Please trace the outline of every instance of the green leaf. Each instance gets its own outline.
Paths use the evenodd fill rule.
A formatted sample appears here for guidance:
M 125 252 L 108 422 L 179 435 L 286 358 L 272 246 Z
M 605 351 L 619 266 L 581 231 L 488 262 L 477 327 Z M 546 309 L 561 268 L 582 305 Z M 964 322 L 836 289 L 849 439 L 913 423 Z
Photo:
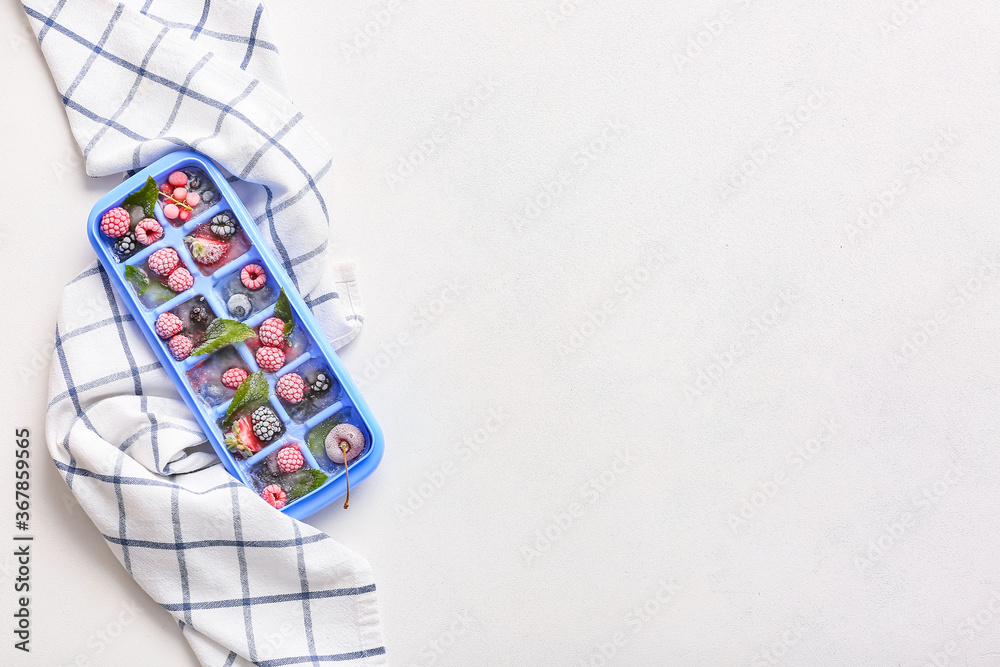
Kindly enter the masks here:
M 223 423 L 223 428 L 227 428 L 235 415 L 249 406 L 267 401 L 269 393 L 269 387 L 262 371 L 257 371 L 250 374 L 238 388 L 230 405 Z
M 138 205 L 142 207 L 146 217 L 153 217 L 156 203 L 158 198 L 159 190 L 155 180 L 150 176 L 142 187 L 127 196 L 121 206 Z
M 178 294 L 160 282 L 156 281 L 152 281 L 145 289 L 140 291 L 140 294 L 148 293 L 151 300 L 158 303 L 162 303 L 171 299 Z
M 191 352 L 192 357 L 210 353 L 228 345 L 252 338 L 257 335 L 252 328 L 247 325 L 237 321 L 229 319 L 218 318 L 212 321 L 208 326 L 205 333 L 206 338 L 204 343 Z
M 137 287 L 139 295 L 144 295 L 149 287 L 150 283 L 148 276 L 144 272 L 132 265 L 127 265 L 125 269 L 125 277 L 127 281 Z
M 285 323 L 283 333 L 286 338 L 291 334 L 295 326 L 294 318 L 290 303 L 282 287 L 276 303 L 274 311 L 274 316 L 280 319 Z
M 329 476 L 319 470 L 308 468 L 293 472 L 285 478 L 282 485 L 285 488 L 289 501 L 307 494 L 323 485 Z
M 310 450 L 317 459 L 327 456 L 326 452 L 325 443 L 326 438 L 330 431 L 336 426 L 346 421 L 342 413 L 338 413 L 319 424 L 310 431 L 307 437 L 307 444 Z

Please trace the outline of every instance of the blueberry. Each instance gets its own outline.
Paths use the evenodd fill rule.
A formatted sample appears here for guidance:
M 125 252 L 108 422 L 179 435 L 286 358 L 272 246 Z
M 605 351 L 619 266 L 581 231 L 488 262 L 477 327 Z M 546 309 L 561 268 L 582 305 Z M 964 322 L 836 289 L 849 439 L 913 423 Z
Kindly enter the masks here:
M 248 316 L 252 310 L 252 306 L 249 298 L 243 294 L 235 294 L 227 300 L 227 306 L 231 314 L 238 319 L 242 319 Z

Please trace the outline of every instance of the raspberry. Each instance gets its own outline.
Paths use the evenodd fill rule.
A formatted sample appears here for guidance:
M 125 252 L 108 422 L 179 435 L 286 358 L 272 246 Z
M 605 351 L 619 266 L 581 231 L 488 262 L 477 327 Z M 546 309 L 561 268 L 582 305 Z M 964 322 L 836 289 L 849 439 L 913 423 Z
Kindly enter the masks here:
M 334 463 L 344 464 L 351 461 L 361 454 L 365 445 L 364 435 L 358 428 L 348 423 L 337 424 L 330 432 L 325 439 L 325 447 L 327 455 Z M 348 448 L 346 455 L 342 448 L 342 444 L 346 444 Z
M 310 386 L 310 391 L 317 394 L 323 393 L 327 391 L 331 388 L 331 381 L 328 375 L 323 372 L 319 372 Z
M 188 181 L 188 176 L 182 171 L 177 170 L 171 173 L 168 177 L 168 184 L 175 187 L 182 187 L 187 185 Z
M 135 236 L 132 232 L 128 232 L 116 240 L 113 247 L 116 252 L 123 257 L 127 257 L 133 254 L 139 247 Z
M 235 236 L 237 230 L 237 226 L 232 216 L 229 212 L 224 212 L 218 214 L 212 218 L 210 226 L 212 233 L 221 238 L 227 240 Z
M 272 408 L 266 405 L 257 408 L 252 414 L 252 426 L 254 434 L 263 442 L 271 442 L 281 431 L 281 423 Z
M 150 256 L 148 261 L 148 265 L 151 271 L 157 275 L 164 277 L 168 276 L 180 265 L 180 260 L 177 252 L 172 248 L 164 248 L 157 251 Z
M 287 496 L 286 492 L 277 484 L 271 484 L 262 491 L 261 496 L 272 506 L 276 509 L 281 509 L 286 504 Z
M 169 312 L 163 312 L 157 319 L 155 323 L 155 330 L 158 336 L 166 340 L 181 332 L 183 328 L 183 323 L 177 316 Z
M 135 236 L 139 243 L 148 246 L 160 240 L 163 236 L 163 229 L 159 222 L 152 218 L 143 218 L 137 225 L 135 231 Z
M 221 381 L 224 386 L 236 390 L 248 376 L 247 371 L 239 367 L 235 367 L 229 369 L 222 374 Z
M 264 321 L 260 326 L 258 330 L 258 337 L 263 345 L 273 347 L 281 347 L 285 344 L 284 335 L 284 323 L 280 318 L 272 317 Z
M 302 454 L 297 445 L 289 445 L 280 449 L 277 453 L 276 458 L 278 467 L 282 473 L 292 473 L 302 468 L 305 462 Z
M 257 362 L 261 369 L 272 372 L 278 371 L 284 364 L 284 360 L 285 356 L 283 351 L 279 348 L 265 346 L 258 349 L 255 356 Z
M 101 219 L 100 228 L 105 235 L 111 238 L 117 238 L 123 236 L 129 231 L 131 220 L 127 211 L 121 207 L 117 207 L 106 212 Z
M 280 378 L 276 384 L 275 391 L 277 395 L 289 403 L 296 404 L 302 401 L 305 393 L 305 383 L 301 376 L 295 373 L 288 373 Z
M 191 252 L 193 259 L 200 264 L 207 266 L 212 265 L 220 261 L 227 252 L 230 246 L 228 242 L 210 238 L 197 236 L 189 236 L 184 239 Z
M 193 286 L 194 280 L 193 276 L 186 268 L 178 267 L 170 274 L 167 280 L 167 287 L 174 291 L 179 293 L 185 291 Z
M 255 264 L 250 264 L 243 268 L 240 276 L 242 284 L 250 290 L 259 290 L 267 281 L 267 277 L 262 267 Z
M 188 357 L 193 348 L 192 340 L 188 337 L 182 334 L 178 334 L 170 338 L 168 345 L 169 350 L 177 361 L 182 361 Z

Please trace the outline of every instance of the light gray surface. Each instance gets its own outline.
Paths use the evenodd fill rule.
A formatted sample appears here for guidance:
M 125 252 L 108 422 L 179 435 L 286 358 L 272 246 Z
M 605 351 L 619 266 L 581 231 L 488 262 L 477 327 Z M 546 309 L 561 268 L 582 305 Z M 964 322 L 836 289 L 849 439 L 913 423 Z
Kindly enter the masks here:
M 1000 249 L 997 245 L 999 7 L 982 4 L 734 1 L 714 3 L 551 1 L 467 5 L 399 2 L 317 3 L 269 3 L 297 103 L 335 148 L 332 212 L 343 255 L 357 260 L 367 315 L 364 332 L 342 353 L 386 431 L 386 456 L 378 472 L 353 492 L 350 511 L 331 508 L 310 521 L 369 558 L 376 571 L 392 664 L 599 664 L 602 650 L 628 665 L 924 665 L 937 652 L 939 664 L 995 665 L 1000 654 L 996 395 L 1000 384 Z M 16 3 L 0 6 L 5 93 L 1 98 L 4 209 L 0 244 L 7 305 L 0 364 L 13 372 L 0 389 L 4 438 L 24 424 L 35 431 L 34 649 L 29 665 L 69 665 L 80 655 L 99 665 L 196 664 L 174 624 L 125 574 L 44 458 L 41 423 L 59 288 L 93 258 L 83 231 L 86 212 L 114 180 L 84 177 L 58 99 Z M 0 560 L 2 614 L 12 611 L 9 560 Z M 134 600 L 138 616 L 105 646 L 97 633 L 114 631 Z M 386 24 L 366 43 L 354 35 L 377 19 Z M 19 659 L 6 640 L 0 660 Z

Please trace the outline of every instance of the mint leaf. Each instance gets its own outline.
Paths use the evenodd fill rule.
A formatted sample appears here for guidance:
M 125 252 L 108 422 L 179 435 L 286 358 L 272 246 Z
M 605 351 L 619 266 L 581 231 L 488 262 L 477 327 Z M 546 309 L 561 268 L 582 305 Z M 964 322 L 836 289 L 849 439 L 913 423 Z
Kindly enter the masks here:
M 301 469 L 289 475 L 282 480 L 289 501 L 296 498 L 303 496 L 323 485 L 329 476 L 319 470 L 308 468 L 306 469 Z
M 257 371 L 250 374 L 238 388 L 230 405 L 223 423 L 223 428 L 227 428 L 234 416 L 247 407 L 256 403 L 262 403 L 268 400 L 269 387 L 262 371 Z
M 146 217 L 153 217 L 156 203 L 158 198 L 159 190 L 155 180 L 150 176 L 142 187 L 127 196 L 121 206 L 138 205 L 142 207 Z
M 127 265 L 125 269 L 125 279 L 130 283 L 138 288 L 138 293 L 143 296 L 149 287 L 150 283 L 148 276 L 139 269 L 132 265 Z
M 291 334 L 295 326 L 294 318 L 290 303 L 282 287 L 276 303 L 274 311 L 274 316 L 280 319 L 285 323 L 283 333 L 286 338 Z
M 237 321 L 229 319 L 218 318 L 212 321 L 208 326 L 205 333 L 205 342 L 191 352 L 191 356 L 196 356 L 211 353 L 225 346 L 257 336 L 253 329 L 247 325 Z
M 336 426 L 346 421 L 345 417 L 342 413 L 338 413 L 319 424 L 310 431 L 307 437 L 307 445 L 315 458 L 326 457 L 325 440 L 330 431 Z
M 152 301 L 160 303 L 170 300 L 178 294 L 160 282 L 156 281 L 150 283 L 147 287 L 141 290 L 140 294 L 148 293 Z

